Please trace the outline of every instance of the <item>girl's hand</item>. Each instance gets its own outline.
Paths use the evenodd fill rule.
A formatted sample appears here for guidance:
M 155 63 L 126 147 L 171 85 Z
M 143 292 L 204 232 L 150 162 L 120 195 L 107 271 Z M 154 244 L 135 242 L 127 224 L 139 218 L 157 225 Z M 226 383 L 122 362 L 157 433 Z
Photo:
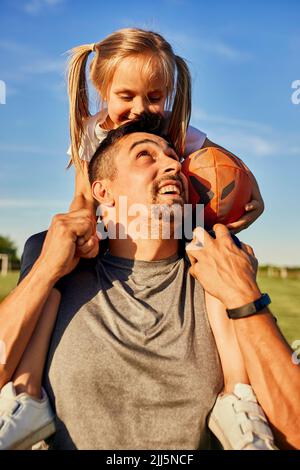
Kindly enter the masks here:
M 263 200 L 257 200 L 253 199 L 253 200 L 246 204 L 245 209 L 246 212 L 238 221 L 228 224 L 227 227 L 232 233 L 237 233 L 249 227 L 262 213 L 264 209 L 264 205 Z
M 227 227 L 231 232 L 236 233 L 247 228 L 263 213 L 264 209 L 264 202 L 261 195 L 257 182 L 253 174 L 252 174 L 248 168 L 250 178 L 251 178 L 253 186 L 252 187 L 252 200 L 246 204 L 245 209 L 245 213 L 238 221 L 228 224 Z

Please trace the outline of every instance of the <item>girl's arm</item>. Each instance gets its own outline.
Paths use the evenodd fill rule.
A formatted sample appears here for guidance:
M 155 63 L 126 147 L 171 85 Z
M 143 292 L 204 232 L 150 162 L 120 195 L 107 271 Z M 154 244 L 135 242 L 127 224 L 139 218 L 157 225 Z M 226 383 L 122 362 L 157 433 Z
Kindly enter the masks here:
M 252 180 L 252 199 L 245 207 L 246 212 L 238 221 L 228 224 L 227 227 L 234 233 L 238 233 L 238 232 L 247 228 L 263 213 L 264 209 L 264 202 L 262 198 L 258 184 L 254 176 L 247 166 L 243 163 L 243 164 L 247 169 Z M 206 138 L 202 147 L 202 148 L 209 147 L 216 147 L 221 149 L 227 151 L 225 148 L 213 142 Z
M 224 305 L 219 300 L 212 296 L 207 292 L 205 292 L 205 301 L 208 318 L 212 330 L 219 354 L 223 372 L 224 380 L 224 393 L 233 393 L 234 387 L 237 383 L 249 384 L 249 379 L 245 368 L 244 361 L 236 336 L 234 328 L 233 320 L 230 320 L 224 313 Z
M 41 312 L 39 319 L 20 361 L 11 379 L 16 387 L 18 393 L 25 392 L 40 399 L 43 373 L 51 338 L 55 323 L 59 307 L 61 296 L 60 292 L 56 289 L 52 289 L 48 298 Z
M 75 167 L 76 174 L 75 175 L 75 193 L 68 212 L 77 211 L 83 209 L 87 209 L 91 213 L 91 217 L 94 218 L 96 217 L 96 204 L 93 198 L 90 184 L 88 174 L 88 162 L 84 160 L 81 161 L 82 166 L 81 168 Z M 91 258 L 97 256 L 99 249 L 98 245 L 90 245 L 85 243 L 84 240 L 78 239 L 78 253 L 81 257 L 86 258 Z
M 76 174 L 75 177 L 75 190 L 74 197 L 72 201 L 70 206 L 69 211 L 73 211 L 82 209 L 86 209 L 90 210 L 95 215 L 95 205 L 94 200 L 92 196 L 91 188 L 88 176 L 88 161 L 82 161 L 82 168 L 75 167 Z

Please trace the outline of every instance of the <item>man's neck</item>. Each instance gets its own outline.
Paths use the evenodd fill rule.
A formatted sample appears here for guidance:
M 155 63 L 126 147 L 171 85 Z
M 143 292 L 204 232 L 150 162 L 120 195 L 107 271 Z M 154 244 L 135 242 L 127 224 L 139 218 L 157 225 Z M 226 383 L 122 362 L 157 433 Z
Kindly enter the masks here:
M 112 255 L 115 256 L 128 259 L 133 259 L 147 261 L 154 261 L 166 259 L 178 253 L 179 247 L 179 241 L 174 239 L 164 240 L 138 240 L 127 239 L 123 240 L 109 240 L 109 250 Z

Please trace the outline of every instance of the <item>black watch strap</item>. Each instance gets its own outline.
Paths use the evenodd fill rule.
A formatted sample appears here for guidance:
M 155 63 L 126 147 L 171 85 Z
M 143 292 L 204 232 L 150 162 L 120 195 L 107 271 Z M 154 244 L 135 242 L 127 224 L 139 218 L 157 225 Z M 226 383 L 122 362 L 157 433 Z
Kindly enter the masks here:
M 240 307 L 232 309 L 226 309 L 227 311 L 228 317 L 232 319 L 237 319 L 247 317 L 255 314 L 258 313 L 266 307 L 271 303 L 271 299 L 267 293 L 263 293 L 260 298 L 250 303 Z

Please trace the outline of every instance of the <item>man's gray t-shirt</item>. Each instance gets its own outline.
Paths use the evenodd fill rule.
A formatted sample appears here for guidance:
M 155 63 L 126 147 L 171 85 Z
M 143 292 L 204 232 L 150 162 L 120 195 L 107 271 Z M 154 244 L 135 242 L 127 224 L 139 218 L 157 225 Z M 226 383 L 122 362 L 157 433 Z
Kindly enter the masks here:
M 60 285 L 62 299 L 51 343 L 45 375 L 45 386 L 57 414 L 57 431 L 52 441 L 51 449 L 209 449 L 209 433 L 206 426 L 206 419 L 223 384 L 221 369 L 215 343 L 206 314 L 203 288 L 188 273 L 189 264 L 186 259 L 178 256 L 153 262 L 131 260 L 115 257 L 108 254 L 83 264 L 63 279 Z

